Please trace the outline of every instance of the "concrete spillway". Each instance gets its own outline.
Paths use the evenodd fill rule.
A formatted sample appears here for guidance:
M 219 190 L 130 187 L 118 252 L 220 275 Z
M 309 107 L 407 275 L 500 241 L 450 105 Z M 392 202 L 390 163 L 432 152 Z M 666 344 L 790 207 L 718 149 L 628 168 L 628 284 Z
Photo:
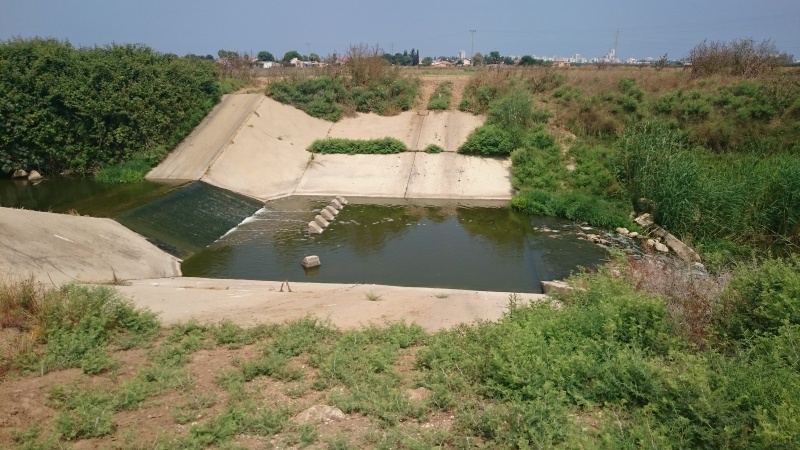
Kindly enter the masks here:
M 427 112 L 408 111 L 392 117 L 364 114 L 333 123 L 311 117 L 303 112 L 259 95 L 249 94 L 240 99 L 229 95 L 200 126 L 160 165 L 148 175 L 148 179 L 195 179 L 255 198 L 265 200 L 291 195 L 354 195 L 372 197 L 466 199 L 509 199 L 513 192 L 510 182 L 510 162 L 506 159 L 481 158 L 456 154 L 455 150 L 464 142 L 469 133 L 483 122 L 484 118 L 457 111 Z M 421 150 L 432 143 L 438 145 L 446 151 L 437 155 L 417 151 L 391 155 L 313 155 L 305 150 L 313 141 L 327 137 L 362 139 L 393 137 L 402 141 L 412 150 Z

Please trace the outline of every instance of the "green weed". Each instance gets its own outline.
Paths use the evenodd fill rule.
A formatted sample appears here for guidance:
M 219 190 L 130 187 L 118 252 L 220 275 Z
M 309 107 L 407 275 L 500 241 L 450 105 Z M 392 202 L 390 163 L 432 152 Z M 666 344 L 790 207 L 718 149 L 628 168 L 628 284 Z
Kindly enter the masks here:
M 443 152 L 444 150 L 443 148 L 435 144 L 429 144 L 424 150 L 425 152 L 430 154 L 434 154 Z
M 316 140 L 309 146 L 308 151 L 313 153 L 332 154 L 336 153 L 343 154 L 391 154 L 404 152 L 408 150 L 405 144 L 397 139 L 393 138 L 387 138 L 367 140 L 348 139 L 338 138 L 325 138 L 327 139 Z

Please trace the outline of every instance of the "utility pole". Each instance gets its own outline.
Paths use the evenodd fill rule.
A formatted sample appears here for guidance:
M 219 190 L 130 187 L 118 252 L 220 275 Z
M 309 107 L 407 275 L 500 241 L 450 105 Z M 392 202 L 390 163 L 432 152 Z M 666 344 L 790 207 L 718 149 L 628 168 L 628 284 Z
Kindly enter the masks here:
M 474 35 L 477 30 L 475 29 L 471 29 L 469 30 L 470 32 L 472 37 L 471 42 L 471 47 L 470 62 L 471 60 L 474 65 L 474 60 L 473 62 L 474 56 Z
M 306 42 L 307 50 L 307 57 L 310 62 L 310 47 L 311 43 L 310 42 Z

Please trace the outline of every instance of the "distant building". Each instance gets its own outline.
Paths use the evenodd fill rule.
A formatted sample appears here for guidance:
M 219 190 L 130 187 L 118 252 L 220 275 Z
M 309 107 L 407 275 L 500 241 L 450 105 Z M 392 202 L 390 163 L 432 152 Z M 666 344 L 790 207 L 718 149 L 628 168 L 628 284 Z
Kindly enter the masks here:
M 466 54 L 465 50 L 460 50 L 459 53 L 459 59 L 462 60 L 466 59 Z

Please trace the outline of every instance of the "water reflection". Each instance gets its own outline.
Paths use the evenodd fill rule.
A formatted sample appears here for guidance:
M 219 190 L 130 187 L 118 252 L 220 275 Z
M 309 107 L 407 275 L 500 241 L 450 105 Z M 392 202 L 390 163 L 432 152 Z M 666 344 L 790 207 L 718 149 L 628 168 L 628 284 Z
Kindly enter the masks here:
M 61 213 L 75 211 L 80 214 L 96 217 L 113 217 L 122 212 L 150 202 L 180 188 L 183 183 L 155 183 L 149 182 L 118 184 L 101 183 L 89 179 L 65 177 L 55 177 L 33 183 L 26 180 L 0 180 L 0 206 Z
M 604 251 L 565 232 L 557 240 L 535 231 L 528 216 L 504 207 L 471 207 L 453 203 L 429 205 L 401 200 L 382 200 L 382 204 L 351 201 L 322 235 L 312 237 L 306 234 L 307 224 L 330 199 L 293 197 L 270 202 L 236 229 L 186 261 L 182 270 L 186 276 L 350 283 L 365 283 L 524 292 L 539 292 L 541 279 L 565 278 L 579 264 L 593 266 L 605 256 Z M 323 266 L 313 271 L 306 271 L 299 265 L 303 257 L 312 254 L 320 256 Z M 222 265 L 206 261 L 219 258 L 219 249 L 226 248 L 231 260 Z M 569 226 L 568 222 L 554 220 L 553 226 Z

